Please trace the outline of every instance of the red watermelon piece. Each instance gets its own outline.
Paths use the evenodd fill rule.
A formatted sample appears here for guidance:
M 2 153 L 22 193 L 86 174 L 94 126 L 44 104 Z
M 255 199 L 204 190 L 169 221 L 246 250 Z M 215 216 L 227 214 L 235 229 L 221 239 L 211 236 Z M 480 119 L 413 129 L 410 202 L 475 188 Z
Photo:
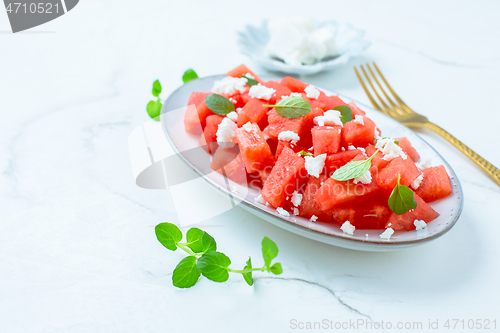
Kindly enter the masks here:
M 342 126 L 314 126 L 312 129 L 312 139 L 314 150 L 314 155 L 317 156 L 321 154 L 325 153 L 329 155 L 337 153 L 340 147 L 341 139 L 341 132 Z
M 264 83 L 263 82 L 254 72 L 249 69 L 246 65 L 242 64 L 231 70 L 225 75 L 227 76 L 236 77 L 240 77 L 249 73 L 254 77 L 254 79 L 260 83 Z
M 301 81 L 289 76 L 288 76 L 281 79 L 280 84 L 285 86 L 291 90 L 293 92 L 303 93 L 305 88 L 309 85 Z
M 398 174 L 401 175 L 400 180 L 400 184 L 410 186 L 416 178 L 420 175 L 420 171 L 416 167 L 412 160 L 408 158 L 405 161 L 402 157 L 398 156 L 390 161 L 388 165 L 379 172 L 376 177 L 376 181 L 379 187 L 383 188 L 391 192 L 395 185 L 396 187 Z
M 375 124 L 372 120 L 365 116 L 363 116 L 364 125 L 358 123 L 353 121 L 350 121 L 344 124 L 343 133 L 343 140 L 346 145 L 352 145 L 356 147 L 365 147 L 370 144 L 375 144 L 374 134 L 375 132 Z
M 318 101 L 322 103 L 325 107 L 324 111 L 331 110 L 338 106 L 344 105 L 348 105 L 337 96 L 327 96 L 322 92 L 320 92 L 320 96 L 318 97 Z
M 237 183 L 242 184 L 246 181 L 246 175 L 245 166 L 241 155 L 237 147 L 227 149 L 220 147 L 215 152 L 211 163 L 212 169 L 227 177 L 229 179 Z
M 331 212 L 327 211 L 322 211 L 317 203 L 315 198 L 317 193 L 322 184 L 329 178 L 321 174 L 318 178 L 310 176 L 304 190 L 303 197 L 301 203 L 298 208 L 299 210 L 299 216 L 310 219 L 314 215 L 318 218 L 316 222 L 329 222 L 331 219 Z
M 372 158 L 371 163 L 372 161 L 372 167 L 376 167 L 377 171 L 382 169 L 389 164 L 389 161 L 383 159 L 383 155 L 384 156 L 382 152 L 378 151 L 376 155 Z M 371 144 L 366 147 L 366 153 L 368 157 L 372 156 L 375 152 L 377 150 L 374 145 Z
M 271 150 L 260 129 L 257 124 L 252 124 L 252 129 L 249 133 L 245 128 L 238 128 L 236 131 L 236 138 L 248 173 L 263 170 L 267 167 L 272 167 L 274 164 L 274 159 Z
M 287 147 L 285 147 L 281 153 L 267 180 L 265 182 L 261 194 L 264 199 L 275 208 L 283 206 L 287 197 L 291 196 L 296 189 L 300 187 L 300 183 L 304 180 L 302 175 L 308 174 L 305 170 L 305 160 L 299 156 L 292 150 Z
M 201 125 L 197 110 L 195 106 L 194 105 L 190 105 L 186 107 L 186 111 L 185 115 L 184 120 L 185 131 L 192 134 L 201 134 L 203 131 L 202 125 Z
M 213 153 L 215 150 L 217 146 L 216 141 L 217 143 L 217 136 L 216 134 L 218 129 L 218 125 L 221 123 L 224 118 L 224 117 L 217 115 L 213 114 L 215 115 L 211 115 L 206 118 L 206 125 L 204 129 L 203 135 L 205 143 L 209 153 Z
M 283 85 L 282 85 L 275 81 L 268 81 L 264 83 L 264 87 L 265 86 L 269 88 L 275 89 L 276 91 L 272 96 L 267 104 L 276 104 L 277 100 L 281 100 L 282 95 L 283 96 L 289 96 L 292 92 L 289 88 Z
M 268 113 L 268 121 L 269 125 L 264 129 L 264 133 L 271 138 L 277 138 L 280 133 L 284 131 L 291 131 L 298 134 L 301 137 L 307 127 L 309 120 L 307 115 L 299 118 L 292 119 L 284 118 L 279 115 L 273 107 Z
M 351 102 L 347 104 L 351 109 L 353 117 L 354 118 L 356 114 L 357 115 L 365 116 L 366 113 L 359 108 L 355 103 L 351 101 Z
M 385 226 L 387 228 L 391 228 L 394 230 L 405 230 L 407 231 L 416 229 L 414 222 L 416 220 L 422 220 L 427 223 L 433 220 L 440 215 L 431 207 L 420 197 L 415 193 L 414 198 L 417 203 L 417 207 L 401 215 L 398 215 L 392 212 Z
M 420 156 L 416 150 L 414 149 L 409 140 L 405 137 L 401 137 L 394 140 L 398 141 L 398 144 L 405 153 L 415 162 L 419 160 Z
M 330 175 L 334 172 L 339 168 L 352 160 L 358 155 L 362 153 L 361 150 L 356 149 L 354 150 L 349 150 L 341 152 L 339 152 L 335 154 L 327 156 L 326 160 L 325 161 L 325 169 L 328 175 Z
M 327 180 L 319 190 L 316 196 L 316 201 L 322 210 L 329 210 L 342 204 L 353 201 L 365 200 L 375 195 L 378 189 L 377 185 L 374 180 L 368 184 L 361 184 L 363 183 L 354 184 L 352 180 L 344 181 L 337 181 L 329 177 Z
M 335 221 L 341 225 L 346 221 L 348 221 L 358 229 L 383 229 L 391 213 L 391 211 L 386 206 L 374 199 L 370 199 L 370 200 L 348 203 L 332 209 L 332 216 Z
M 431 202 L 445 198 L 452 194 L 452 185 L 449 176 L 446 171 L 443 165 L 439 165 L 441 166 L 431 167 L 423 170 L 423 179 L 415 192 L 426 202 Z
M 238 114 L 238 126 L 240 127 L 248 122 L 260 124 L 263 119 L 266 115 L 270 108 L 268 107 L 264 107 L 263 104 L 267 104 L 267 102 L 255 98 L 251 98 L 246 105 L 244 105 L 242 109 Z

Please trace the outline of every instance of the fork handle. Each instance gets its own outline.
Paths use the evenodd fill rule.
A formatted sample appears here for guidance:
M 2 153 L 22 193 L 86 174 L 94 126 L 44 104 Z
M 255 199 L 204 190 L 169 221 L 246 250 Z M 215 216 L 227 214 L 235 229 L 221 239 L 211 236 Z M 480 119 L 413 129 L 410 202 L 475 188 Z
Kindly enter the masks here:
M 448 132 L 437 125 L 433 123 L 429 122 L 426 127 L 431 130 L 438 134 L 452 144 L 472 161 L 482 169 L 496 184 L 500 186 L 500 170 L 486 160 Z

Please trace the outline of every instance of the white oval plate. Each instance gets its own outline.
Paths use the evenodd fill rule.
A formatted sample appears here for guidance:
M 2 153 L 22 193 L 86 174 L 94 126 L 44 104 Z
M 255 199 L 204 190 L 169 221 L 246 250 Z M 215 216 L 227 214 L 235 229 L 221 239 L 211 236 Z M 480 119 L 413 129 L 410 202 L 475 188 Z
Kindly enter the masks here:
M 337 223 L 316 223 L 304 218 L 291 215 L 289 219 L 277 214 L 274 208 L 257 203 L 255 199 L 260 193 L 260 189 L 245 187 L 229 181 L 217 172 L 206 172 L 206 166 L 200 166 L 200 160 L 206 161 L 210 155 L 200 148 L 196 152 L 205 156 L 181 153 L 199 145 L 200 136 L 190 134 L 184 131 L 184 112 L 167 112 L 185 107 L 191 92 L 196 91 L 206 92 L 210 91 L 214 81 L 223 78 L 224 74 L 197 79 L 189 82 L 180 87 L 171 94 L 165 102 L 162 111 L 161 120 L 165 135 L 175 151 L 185 163 L 222 194 L 228 195 L 243 208 L 263 219 L 286 230 L 317 241 L 345 248 L 367 251 L 386 251 L 397 250 L 425 243 L 441 236 L 451 229 L 458 219 L 461 213 L 463 205 L 463 197 L 461 185 L 455 173 L 443 157 L 418 135 L 406 127 L 387 116 L 367 106 L 355 101 L 377 125 L 382 131 L 382 136 L 399 137 L 406 136 L 423 159 L 430 158 L 432 165 L 444 165 L 451 179 L 453 189 L 453 193 L 450 197 L 430 204 L 440 214 L 438 218 L 429 223 L 425 229 L 405 232 L 396 231 L 389 241 L 381 240 L 379 236 L 384 230 L 360 230 L 356 229 L 353 236 L 349 236 L 343 233 Z M 345 96 L 339 95 L 346 102 L 352 101 Z M 335 93 L 319 88 L 328 95 Z

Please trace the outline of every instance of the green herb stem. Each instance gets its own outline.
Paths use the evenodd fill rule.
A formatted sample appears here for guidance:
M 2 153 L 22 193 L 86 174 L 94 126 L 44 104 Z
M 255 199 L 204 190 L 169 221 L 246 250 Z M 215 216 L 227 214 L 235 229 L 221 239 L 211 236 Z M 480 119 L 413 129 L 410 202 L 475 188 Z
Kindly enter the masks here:
M 183 250 L 190 255 L 195 257 L 197 258 L 202 257 L 200 256 L 204 253 L 195 254 L 192 250 L 187 247 L 187 243 L 176 243 L 176 244 L 179 248 Z
M 242 274 L 251 272 L 256 271 L 260 271 L 264 272 L 266 269 L 265 265 L 264 267 L 260 268 L 256 268 L 246 269 L 239 270 L 228 268 L 227 269 L 229 272 L 238 273 Z

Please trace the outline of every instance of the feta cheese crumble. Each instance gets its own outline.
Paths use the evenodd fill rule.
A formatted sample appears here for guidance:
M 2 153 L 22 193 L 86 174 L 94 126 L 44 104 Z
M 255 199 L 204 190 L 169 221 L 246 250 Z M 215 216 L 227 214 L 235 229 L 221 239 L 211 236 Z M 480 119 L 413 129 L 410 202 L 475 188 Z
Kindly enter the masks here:
M 294 207 L 293 210 L 293 215 L 298 216 L 300 213 L 298 209 Z
M 242 129 L 250 133 L 252 132 L 253 128 L 252 123 L 250 122 L 245 123 L 242 127 Z
M 376 127 L 375 126 L 374 132 L 374 136 L 376 140 L 380 139 L 381 138 L 380 133 L 381 133 L 379 129 Z
M 387 228 L 379 237 L 382 239 L 386 240 L 390 240 L 390 238 L 394 232 L 395 231 L 391 228 Z
M 302 94 L 301 93 L 291 92 L 293 93 L 289 93 L 291 94 L 287 96 L 281 96 L 281 98 L 282 100 L 287 98 L 290 97 L 302 97 Z
M 247 73 L 243 76 L 245 76 L 251 79 L 255 79 L 255 78 L 251 73 Z
M 354 226 L 349 222 L 351 221 L 345 221 L 340 228 L 345 234 L 350 235 L 352 236 L 355 230 L 355 226 Z
M 318 217 L 314 215 L 312 215 L 310 219 L 310 221 L 315 222 L 317 221 Z
M 275 89 L 264 86 L 259 83 L 259 84 L 252 86 L 249 91 L 249 96 L 253 98 L 261 99 L 265 100 L 269 100 L 276 91 Z
M 230 119 L 234 122 L 237 122 L 238 116 L 238 114 L 234 111 L 233 111 L 229 113 L 228 112 L 227 117 Z
M 422 174 L 420 174 L 413 182 L 411 186 L 412 186 L 412 188 L 416 190 L 420 185 L 420 184 L 423 179 L 424 175 Z
M 281 207 L 278 207 L 276 210 L 277 213 L 285 217 L 289 217 L 290 215 L 286 210 Z
M 296 144 L 300 139 L 299 135 L 292 131 L 284 131 L 280 133 L 279 132 L 278 139 L 284 141 L 289 141 L 293 144 Z
M 304 90 L 305 93 L 308 98 L 317 99 L 320 95 L 320 91 L 313 86 L 312 85 L 308 85 Z
M 336 125 L 343 126 L 343 124 L 340 118 L 341 118 L 341 114 L 339 111 L 335 110 L 329 110 L 325 112 L 323 116 L 318 116 L 314 118 L 314 122 L 315 124 L 320 126 L 331 125 Z
M 217 133 L 216 131 L 217 142 L 221 147 L 225 148 L 229 148 L 233 147 L 236 142 L 236 136 L 235 132 L 238 126 L 230 119 L 225 116 L 218 126 Z
M 367 170 L 364 174 L 359 177 L 355 178 L 354 178 L 353 182 L 354 184 L 358 184 L 360 182 L 364 184 L 370 184 L 372 181 L 372 176 L 370 170 Z
M 245 86 L 248 80 L 244 78 L 226 77 L 222 79 L 215 81 L 211 90 L 211 92 L 218 94 L 225 94 L 232 95 L 238 92 L 242 93 L 246 90 Z
M 266 204 L 266 202 L 263 198 L 261 194 L 259 194 L 255 199 L 255 201 L 261 204 Z
M 326 153 L 314 157 L 310 156 L 305 156 L 305 167 L 309 175 L 313 176 L 317 178 L 318 178 L 323 169 L 327 155 Z
M 355 120 L 354 118 L 353 122 L 358 123 L 362 125 L 364 125 L 364 121 L 363 116 L 356 114 L 355 116 Z
M 291 202 L 294 206 L 298 207 L 302 201 L 303 195 L 298 193 L 297 191 L 294 191 L 291 198 Z
M 428 158 L 420 162 L 417 162 L 416 164 L 417 168 L 421 171 L 428 168 L 432 166 L 430 158 Z
M 427 227 L 427 225 L 425 221 L 421 220 L 416 220 L 415 219 L 414 224 L 416 228 L 416 230 L 421 230 Z
M 378 148 L 384 155 L 383 159 L 389 161 L 399 156 L 406 160 L 407 158 L 406 154 L 405 154 L 400 146 L 396 144 L 394 139 L 386 138 L 385 138 L 377 140 L 375 147 Z
M 237 108 L 236 109 L 237 114 L 238 113 L 242 111 L 242 109 L 243 108 L 239 107 Z

